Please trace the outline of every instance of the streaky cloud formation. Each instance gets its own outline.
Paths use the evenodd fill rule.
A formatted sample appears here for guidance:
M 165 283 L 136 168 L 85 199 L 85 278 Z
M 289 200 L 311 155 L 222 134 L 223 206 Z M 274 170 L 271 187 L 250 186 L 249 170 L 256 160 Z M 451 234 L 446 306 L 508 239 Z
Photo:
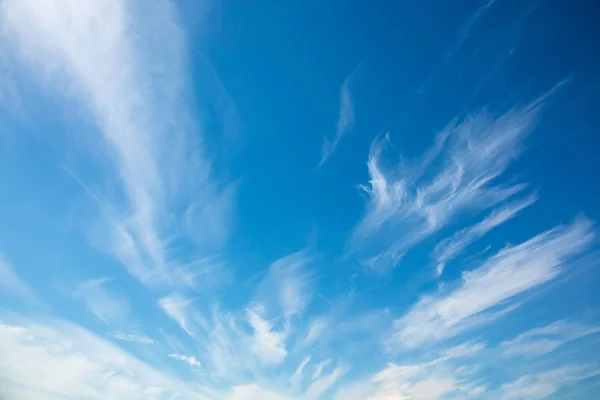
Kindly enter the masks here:
M 172 281 L 180 260 L 170 258 L 168 250 L 174 239 L 185 240 L 184 217 L 188 227 L 192 224 L 203 224 L 202 237 L 222 243 L 229 225 L 227 221 L 235 190 L 227 186 L 221 187 L 210 179 L 210 159 L 206 157 L 197 133 L 201 128 L 194 119 L 188 104 L 185 39 L 177 27 L 171 3 L 162 1 L 144 2 L 144 13 L 139 11 L 136 3 L 119 0 L 82 2 L 30 0 L 7 0 L 1 6 L 3 41 L 13 49 L 16 61 L 21 61 L 29 72 L 44 85 L 59 88 L 68 87 L 67 93 L 87 109 L 98 130 L 106 159 L 110 160 L 110 165 L 99 165 L 103 169 L 113 172 L 122 184 L 114 196 L 102 196 L 102 236 L 108 236 L 106 248 L 121 261 L 132 275 L 149 285 L 180 284 Z
M 72 295 L 74 299 L 82 301 L 92 314 L 106 324 L 124 323 L 128 317 L 129 311 L 129 306 L 128 302 L 124 296 L 112 293 L 106 286 L 111 282 L 112 278 L 104 277 L 87 281 L 80 283 Z
M 600 370 L 591 368 L 589 366 L 573 365 L 568 365 L 563 367 L 530 375 L 526 375 L 511 383 L 506 384 L 502 386 L 500 400 L 507 400 L 530 399 L 534 400 L 543 399 L 554 394 L 563 388 L 575 384 L 580 381 L 600 374 Z
M 389 346 L 413 348 L 428 342 L 442 340 L 489 322 L 518 306 L 513 300 L 518 296 L 559 276 L 568 266 L 564 264 L 580 255 L 591 245 L 595 235 L 590 221 L 581 217 L 570 225 L 560 226 L 540 234 L 519 245 L 505 248 L 489 258 L 474 270 L 463 272 L 462 278 L 449 289 L 443 289 L 431 295 L 426 295 L 403 316 L 395 321 L 395 331 L 389 341 Z
M 162 399 L 166 396 L 180 395 L 192 399 L 211 399 L 215 397 L 205 395 L 201 387 L 191 387 L 173 377 L 164 374 L 90 332 L 74 324 L 57 320 L 50 320 L 43 324 L 26 320 L 0 323 L 0 333 L 3 350 L 0 358 L 2 381 L 8 381 L 32 392 L 32 398 L 45 396 L 63 398 L 68 397 L 118 399 Z
M 433 251 L 433 257 L 437 263 L 437 270 L 438 276 L 442 274 L 447 263 L 453 259 L 472 243 L 482 237 L 491 230 L 499 226 L 513 218 L 523 209 L 533 204 L 539 198 L 536 196 L 531 196 L 522 200 L 516 201 L 496 209 L 482 220 L 474 225 L 463 229 L 457 232 L 450 237 L 442 240 L 436 246 Z
M 391 363 L 369 379 L 342 387 L 334 396 L 334 400 L 398 400 L 407 399 L 432 400 L 443 398 L 447 395 L 463 396 L 467 398 L 476 398 L 487 390 L 486 386 L 480 383 L 473 375 L 473 371 L 460 367 L 461 361 L 467 360 L 478 354 L 485 347 L 480 344 L 469 344 L 465 343 L 454 348 L 445 349 L 439 357 L 422 363 L 402 365 Z
M 340 107 L 338 120 L 337 122 L 335 135 L 332 139 L 325 137 L 321 150 L 321 159 L 317 167 L 318 168 L 325 164 L 335 151 L 346 133 L 353 129 L 355 120 L 355 116 L 354 105 L 352 97 L 351 86 L 353 81 L 365 62 L 363 60 L 345 79 L 340 90 Z
M 156 344 L 156 341 L 146 336 L 142 335 L 122 332 L 117 332 L 110 335 L 114 338 L 121 341 L 131 342 L 135 342 L 145 344 Z
M 592 326 L 588 326 L 562 320 L 543 327 L 534 328 L 519 335 L 513 339 L 501 342 L 502 354 L 505 357 L 538 357 L 556 350 L 561 346 L 571 341 L 595 334 L 600 332 L 600 327 Z
M 370 180 L 368 184 L 359 186 L 368 196 L 365 214 L 355 228 L 350 243 L 353 250 L 363 257 L 364 264 L 373 270 L 383 272 L 395 267 L 406 252 L 417 244 L 453 221 L 462 213 L 477 213 L 501 203 L 525 189 L 526 185 L 500 182 L 505 171 L 523 151 L 523 141 L 531 131 L 544 101 L 565 82 L 561 82 L 555 88 L 528 105 L 518 108 L 512 108 L 497 117 L 483 110 L 451 123 L 437 135 L 435 143 L 420 159 L 410 163 L 401 159 L 397 166 L 386 167 L 385 151 L 391 135 L 378 138 L 371 145 L 368 164 Z
M 31 288 L 25 283 L 24 283 L 0 252 L 0 294 L 5 294 L 27 302 L 33 304 L 39 303 L 39 300 Z
M 177 354 L 169 354 L 168 356 L 171 358 L 185 362 L 191 366 L 189 367 L 201 367 L 201 365 L 199 361 L 194 357 L 196 356 L 188 356 Z
M 228 400 L 467 400 L 596 399 L 600 380 L 600 332 L 597 221 L 600 192 L 594 189 L 600 142 L 593 136 L 600 124 L 592 106 L 598 102 L 593 9 L 583 4 L 572 5 L 567 13 L 548 12 L 564 6 L 550 0 L 461 2 L 443 5 L 433 14 L 428 4 L 400 2 L 374 7 L 369 2 L 294 4 L 268 0 L 257 7 L 239 2 L 155 0 L 0 0 L 0 328 L 0 395 L 1 399 Z M 337 124 L 323 138 L 323 110 L 338 106 Z M 344 165 L 316 175 L 311 166 L 323 167 L 344 146 Z M 367 53 L 373 68 L 363 68 L 364 60 L 344 79 L 338 74 Z M 383 134 L 374 134 L 388 120 Z
M 256 292 L 251 300 L 237 312 L 226 312 L 216 305 L 202 306 L 199 301 L 176 294 L 159 299 L 159 305 L 168 316 L 175 321 L 177 325 L 193 339 L 198 351 L 199 362 L 209 370 L 216 377 L 234 382 L 243 382 L 250 378 L 255 379 L 263 375 L 263 368 L 275 368 L 283 363 L 288 357 L 291 336 L 299 335 L 295 328 L 296 319 L 300 317 L 312 299 L 312 286 L 309 264 L 314 258 L 308 251 L 300 251 L 274 261 L 256 286 Z

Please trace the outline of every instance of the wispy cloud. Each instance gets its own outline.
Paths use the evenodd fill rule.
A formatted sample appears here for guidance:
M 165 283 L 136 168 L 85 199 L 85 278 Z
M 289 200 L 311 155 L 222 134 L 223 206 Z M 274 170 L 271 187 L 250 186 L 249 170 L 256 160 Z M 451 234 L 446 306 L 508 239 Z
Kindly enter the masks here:
M 340 90 L 340 106 L 339 115 L 335 135 L 332 139 L 325 137 L 321 150 L 321 159 L 317 167 L 317 168 L 323 165 L 333 154 L 336 150 L 339 143 L 347 132 L 353 129 L 354 125 L 354 105 L 352 97 L 351 88 L 352 83 L 355 77 L 360 70 L 364 62 L 363 61 L 347 76 Z
M 195 333 L 195 329 L 194 327 L 196 323 L 203 320 L 199 314 L 190 307 L 194 301 L 194 299 L 188 299 L 178 295 L 173 295 L 159 299 L 159 304 L 165 313 L 175 321 L 176 321 L 181 328 L 192 337 Z
M 116 339 L 122 341 L 130 342 L 134 342 L 146 344 L 156 344 L 156 341 L 144 335 L 127 333 L 123 332 L 117 332 L 109 335 Z
M 270 322 L 264 319 L 261 315 L 263 312 L 262 307 L 256 306 L 247 310 L 247 320 L 254 332 L 252 338 L 251 346 L 253 351 L 262 363 L 267 364 L 280 364 L 286 358 L 287 354 L 285 347 L 286 333 L 275 329 Z
M 192 338 L 192 343 L 185 352 L 177 350 L 175 354 L 196 354 L 197 360 L 211 376 L 231 385 L 233 398 L 254 398 L 255 392 L 259 398 L 268 398 L 272 394 L 275 398 L 316 399 L 328 390 L 346 370 L 333 358 L 325 369 L 325 363 L 317 375 L 307 372 L 310 355 L 302 352 L 311 346 L 302 345 L 307 331 L 302 324 L 305 312 L 312 300 L 314 292 L 314 278 L 309 264 L 315 259 L 308 251 L 301 251 L 281 258 L 270 264 L 256 286 L 256 290 L 247 302 L 234 311 L 223 310 L 213 302 L 209 304 L 179 295 L 173 295 L 159 299 L 159 304 L 168 316 Z M 295 373 L 281 374 L 290 364 L 298 366 L 303 361 Z M 183 348 L 178 341 L 171 348 Z M 272 383 L 275 372 L 279 376 L 276 383 Z M 312 333 L 312 340 L 316 340 L 319 333 Z M 269 381 L 271 386 L 265 386 Z
M 600 332 L 600 327 L 591 327 L 562 320 L 543 327 L 535 328 L 525 332 L 510 340 L 506 340 L 501 343 L 502 353 L 503 357 L 511 357 L 518 356 L 531 357 L 540 356 L 551 352 L 568 342 L 574 340 Z
M 31 288 L 25 283 L 21 279 L 13 269 L 6 259 L 0 253 L 0 292 L 25 301 L 31 304 L 39 303 L 39 300 Z
M 306 251 L 301 251 L 276 260 L 268 267 L 259 283 L 251 300 L 237 311 L 229 312 L 222 310 L 216 305 L 201 304 L 193 299 L 177 294 L 161 298 L 159 304 L 166 314 L 172 319 L 189 335 L 193 338 L 199 354 L 199 361 L 215 376 L 238 383 L 246 377 L 258 378 L 264 371 L 281 364 L 288 356 L 287 342 L 291 335 L 297 335 L 294 325 L 297 319 L 303 314 L 313 295 L 312 275 L 307 265 L 315 258 Z
M 583 218 L 579 218 L 569 226 L 560 226 L 536 236 L 522 244 L 504 249 L 488 259 L 478 268 L 469 272 L 464 272 L 460 281 L 454 284 L 451 290 L 441 289 L 436 293 L 424 297 L 409 310 L 407 314 L 395 322 L 395 331 L 389 343 L 390 345 L 411 348 L 430 341 L 438 341 L 455 335 L 467 329 L 490 321 L 517 306 L 512 300 L 518 295 L 538 286 L 555 278 L 562 272 L 564 263 L 583 253 L 591 243 L 594 237 L 591 222 Z
M 125 322 L 129 314 L 129 305 L 127 299 L 123 296 L 112 292 L 105 286 L 113 280 L 111 278 L 105 277 L 87 281 L 80 283 L 72 295 L 74 299 L 82 301 L 91 313 L 106 324 L 112 324 Z
M 169 354 L 168 357 L 185 362 L 191 367 L 201 367 L 201 363 L 197 360 L 195 356 L 188 356 L 177 354 Z
M 546 398 L 554 394 L 563 388 L 575 384 L 584 379 L 599 375 L 600 370 L 581 365 L 568 365 L 563 367 L 531 375 L 526 375 L 511 383 L 502 386 L 500 400 L 514 400 L 527 399 L 536 400 Z
M 179 28 L 170 2 L 152 1 L 144 3 L 144 13 L 125 0 L 74 2 L 66 0 L 9 0 L 1 3 L 4 48 L 14 50 L 15 70 L 32 72 L 44 85 L 72 95 L 87 109 L 98 129 L 102 143 L 93 150 L 104 150 L 110 165 L 97 165 L 101 170 L 115 174 L 121 183 L 120 191 L 104 191 L 115 194 L 109 199 L 103 198 L 102 216 L 110 251 L 121 260 L 131 274 L 149 285 L 177 284 L 169 272 L 180 262 L 168 250 L 176 240 L 185 241 L 193 240 L 204 244 L 198 252 L 211 251 L 225 240 L 230 223 L 229 216 L 235 192 L 235 187 L 217 184 L 210 177 L 211 162 L 203 153 L 200 125 L 188 106 L 185 40 Z M 203 224 L 203 230 L 196 229 L 197 224 Z
M 463 229 L 457 232 L 449 238 L 444 239 L 436 245 L 432 255 L 437 263 L 437 268 L 438 276 L 442 274 L 446 264 L 457 256 L 473 242 L 479 239 L 491 230 L 503 224 L 516 216 L 518 212 L 531 205 L 537 200 L 537 196 L 531 196 L 523 200 L 517 201 L 494 210 L 482 220 L 474 225 Z
M 259 284 L 257 291 L 257 302 L 265 304 L 268 312 L 281 313 L 288 320 L 303 313 L 310 302 L 314 294 L 314 289 L 312 283 L 313 279 L 313 275 L 307 265 L 315 258 L 307 251 L 302 251 L 280 258 L 271 264 L 265 276 Z
M 106 341 L 76 325 L 58 320 L 49 320 L 44 325 L 24 320 L 19 322 L 10 323 L 6 322 L 0 323 L 0 377 L 3 382 L 11 381 L 33 393 L 41 393 L 40 398 L 55 396 L 61 398 L 68 397 L 118 399 L 160 399 L 171 396 L 179 396 L 191 399 L 214 399 L 210 392 L 198 385 L 189 386 L 173 377 L 164 374 Z M 5 394 L 2 387 L 0 394 Z
M 325 318 L 317 318 L 310 323 L 308 331 L 304 343 L 307 346 L 309 346 L 316 342 L 321 336 L 328 328 L 329 321 Z
M 406 399 L 435 400 L 451 394 L 460 395 L 468 397 L 479 395 L 487 389 L 477 381 L 469 369 L 461 368 L 453 363 L 458 360 L 475 356 L 483 347 L 479 344 L 467 344 L 454 348 L 444 350 L 441 356 L 432 360 L 413 364 L 400 364 L 391 363 L 368 379 L 342 386 L 334 396 L 334 400 L 361 400 L 365 399 L 374 400 L 401 400 Z
M 377 138 L 371 145 L 368 164 L 370 179 L 369 184 L 360 186 L 368 197 L 365 214 L 354 230 L 350 244 L 352 248 L 364 261 L 366 265 L 377 271 L 384 271 L 396 266 L 406 251 L 453 221 L 463 212 L 477 213 L 494 206 L 522 191 L 526 185 L 510 183 L 504 184 L 500 181 L 506 170 L 522 151 L 524 139 L 532 129 L 541 105 L 562 83 L 535 101 L 523 107 L 510 109 L 497 117 L 482 111 L 450 124 L 438 134 L 434 145 L 416 161 L 408 162 L 402 159 L 396 165 L 388 166 L 385 155 L 390 136 Z

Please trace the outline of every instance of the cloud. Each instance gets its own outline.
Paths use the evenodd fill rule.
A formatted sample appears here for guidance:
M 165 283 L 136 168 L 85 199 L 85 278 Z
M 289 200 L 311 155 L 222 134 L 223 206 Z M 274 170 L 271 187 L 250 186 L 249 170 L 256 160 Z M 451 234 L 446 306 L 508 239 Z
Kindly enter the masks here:
M 368 162 L 369 184 L 359 186 L 368 196 L 365 213 L 355 228 L 350 241 L 351 248 L 362 259 L 364 264 L 376 271 L 385 271 L 396 266 L 404 254 L 415 245 L 455 220 L 462 213 L 475 214 L 498 204 L 520 192 L 526 187 L 522 184 L 504 184 L 500 181 L 506 170 L 522 152 L 524 140 L 532 129 L 537 115 L 545 99 L 557 88 L 524 107 L 510 109 L 497 117 L 483 110 L 450 124 L 438 134 L 434 145 L 415 161 L 411 162 L 402 159 L 395 165 L 389 166 L 385 156 L 390 136 L 377 138 L 371 145 Z M 487 220 L 486 225 L 494 221 Z M 493 218 L 500 218 L 492 213 Z
M 340 90 L 340 108 L 338 120 L 336 127 L 336 132 L 334 138 L 330 139 L 325 136 L 321 151 L 321 159 L 317 167 L 317 168 L 323 165 L 333 154 L 336 150 L 339 143 L 347 132 L 353 129 L 354 125 L 354 106 L 350 87 L 352 82 L 364 63 L 363 61 L 347 76 Z
M 14 69 L 32 73 L 44 86 L 67 94 L 85 108 L 100 135 L 77 140 L 94 143 L 94 151 L 105 151 L 98 168 L 109 173 L 109 182 L 121 182 L 120 190 L 102 190 L 107 195 L 101 198 L 103 237 L 107 236 L 106 246 L 127 268 L 130 273 L 148 285 L 177 284 L 169 272 L 182 262 L 168 251 L 176 241 L 184 243 L 190 240 L 205 244 L 197 252 L 213 251 L 215 246 L 222 245 L 227 236 L 235 188 L 218 184 L 210 178 L 211 160 L 205 156 L 200 127 L 189 107 L 185 41 L 176 19 L 170 2 L 156 1 L 144 2 L 143 13 L 134 3 L 123 0 L 73 2 L 66 0 L 6 0 L 1 5 L 4 47 L 14 52 Z M 77 129 L 86 134 L 97 135 L 88 129 Z
M 328 323 L 327 319 L 323 318 L 318 318 L 313 320 L 310 325 L 304 343 L 306 346 L 310 346 L 316 342 L 325 332 L 328 328 L 329 323 Z
M 294 353 L 294 358 L 289 361 L 290 352 L 289 345 L 302 342 L 307 330 L 297 327 L 313 297 L 313 276 L 308 266 L 314 258 L 305 250 L 281 258 L 271 263 L 257 284 L 255 291 L 248 301 L 236 310 L 226 311 L 215 304 L 197 301 L 179 294 L 175 294 L 159 299 L 159 305 L 168 316 L 185 332 L 192 337 L 198 360 L 212 376 L 235 386 L 243 386 L 251 382 L 261 382 L 267 376 L 285 363 L 295 362 L 298 355 Z M 189 350 L 183 352 L 181 344 L 168 338 L 174 353 L 189 354 Z
M 172 295 L 159 299 L 159 305 L 167 315 L 171 318 L 187 333 L 191 336 L 194 336 L 197 328 L 195 328 L 195 323 L 199 321 L 203 323 L 203 319 L 195 310 L 190 307 L 194 301 L 194 299 L 188 299 L 178 295 Z
M 531 196 L 522 200 L 514 202 L 494 210 L 482 220 L 474 225 L 460 230 L 450 237 L 445 239 L 438 243 L 433 251 L 433 257 L 437 263 L 437 268 L 438 276 L 442 274 L 446 264 L 453 259 L 472 243 L 482 237 L 491 230 L 503 224 L 516 216 L 518 212 L 531 205 L 538 199 L 537 196 Z
M 535 374 L 524 376 L 511 383 L 506 384 L 502 386 L 500 400 L 535 400 L 547 398 L 565 387 L 573 385 L 584 379 L 599 375 L 600 370 L 580 365 L 569 365 L 563 367 Z
M 0 292 L 25 301 L 31 304 L 35 304 L 39 303 L 39 300 L 31 288 L 22 281 L 5 258 L 0 253 Z
M 300 316 L 311 301 L 314 291 L 312 286 L 313 276 L 308 268 L 308 264 L 315 258 L 306 251 L 300 251 L 277 260 L 270 265 L 266 275 L 258 285 L 257 302 L 268 305 L 266 312 L 274 311 L 278 313 L 282 313 L 286 320 L 288 320 L 295 316 Z
M 243 385 L 234 387 L 231 394 L 227 399 L 230 400 L 251 400 L 255 399 L 270 400 L 292 400 L 292 398 L 285 394 L 275 392 L 268 389 L 263 388 L 256 384 L 251 384 L 247 385 Z
M 395 330 L 388 344 L 392 347 L 414 348 L 431 341 L 439 341 L 458 334 L 470 328 L 484 324 L 517 306 L 513 301 L 516 296 L 556 278 L 562 271 L 565 263 L 584 252 L 594 238 L 591 222 L 583 218 L 579 218 L 569 226 L 560 226 L 538 235 L 519 245 L 506 248 L 489 258 L 478 268 L 469 272 L 464 272 L 460 281 L 455 283 L 451 290 L 441 289 L 436 293 L 424 297 L 417 303 L 402 317 L 396 320 L 394 324 Z
M 505 357 L 513 357 L 517 356 L 526 357 L 534 357 L 543 355 L 551 352 L 568 342 L 574 340 L 600 332 L 600 327 L 591 327 L 562 320 L 543 327 L 534 328 L 519 335 L 513 339 L 501 342 L 502 354 Z
M 169 354 L 168 357 L 176 359 L 185 362 L 191 366 L 192 367 L 201 367 L 201 363 L 193 356 L 188 356 L 177 354 Z
M 121 341 L 132 342 L 136 342 L 146 344 L 154 344 L 158 343 L 154 340 L 148 337 L 143 335 L 133 334 L 121 332 L 117 332 L 109 335 L 116 339 Z
M 286 358 L 287 354 L 285 347 L 286 333 L 281 331 L 274 329 L 271 323 L 260 316 L 264 312 L 260 307 L 256 306 L 247 310 L 247 320 L 254 332 L 252 338 L 252 350 L 263 364 L 280 364 Z
M 24 390 L 36 394 L 34 398 L 54 397 L 120 399 L 162 399 L 177 395 L 189 399 L 212 399 L 200 385 L 188 386 L 177 379 L 160 372 L 105 340 L 74 324 L 58 320 L 47 320 L 44 324 L 22 319 L 17 322 L 0 322 L 0 380 L 12 382 Z M 0 395 L 8 395 L 12 389 L 6 390 L 2 384 Z
M 450 394 L 463 395 L 467 397 L 479 395 L 485 390 L 485 386 L 477 383 L 469 369 L 461 368 L 454 364 L 457 360 L 474 356 L 484 348 L 481 344 L 467 343 L 442 351 L 439 357 L 429 361 L 419 363 L 399 365 L 395 363 L 391 363 L 368 379 L 351 383 L 340 388 L 332 399 L 337 400 L 403 400 L 408 399 L 431 400 L 438 399 Z
M 113 279 L 106 277 L 102 278 L 90 280 L 80 283 L 72 295 L 74 299 L 82 301 L 91 313 L 106 324 L 117 324 L 126 322 L 129 313 L 129 304 L 125 297 L 113 293 L 105 287 Z
M 293 391 L 296 391 L 300 385 L 302 381 L 303 377 L 303 372 L 306 367 L 311 360 L 311 356 L 306 356 L 298 366 L 290 378 L 290 385 Z

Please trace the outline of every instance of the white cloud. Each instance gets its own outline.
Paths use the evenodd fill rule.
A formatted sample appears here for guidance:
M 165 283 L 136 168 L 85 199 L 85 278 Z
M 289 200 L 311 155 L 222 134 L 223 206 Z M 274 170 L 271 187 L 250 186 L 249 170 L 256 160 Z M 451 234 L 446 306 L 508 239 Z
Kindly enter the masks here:
M 452 365 L 450 361 L 465 357 L 470 357 L 482 350 L 481 344 L 466 344 L 442 351 L 441 356 L 430 361 L 405 365 L 400 365 L 392 363 L 368 379 L 343 386 L 335 393 L 334 400 L 406 400 L 410 399 L 427 400 L 436 400 L 450 394 L 473 396 L 480 394 L 485 390 L 483 386 L 475 383 L 469 370 Z
M 67 0 L 8 0 L 1 3 L 3 50 L 13 50 L 14 69 L 35 74 L 44 85 L 75 98 L 86 108 L 97 127 L 102 142 L 74 137 L 94 144 L 94 151 L 103 150 L 105 155 L 99 162 L 99 168 L 115 175 L 121 183 L 121 191 L 107 190 L 102 192 L 114 194 L 110 199 L 96 197 L 102 204 L 105 232 L 98 236 L 106 236 L 107 247 L 127 268 L 130 273 L 145 283 L 153 285 L 178 284 L 168 272 L 180 262 L 166 251 L 173 241 L 182 237 L 206 244 L 208 249 L 222 244 L 226 237 L 230 222 L 229 217 L 235 190 L 227 186 L 223 189 L 210 179 L 210 161 L 204 156 L 197 124 L 187 103 L 189 83 L 187 79 L 185 41 L 169 1 L 145 1 L 142 8 L 133 1 L 119 0 L 74 2 Z M 109 176 L 110 183 L 117 181 L 114 176 Z M 110 160 L 110 166 L 103 165 L 104 160 Z
M 335 383 L 344 375 L 345 369 L 341 367 L 337 367 L 332 370 L 332 372 L 324 376 L 315 379 L 306 390 L 302 397 L 303 400 L 307 400 L 318 399 L 330 390 Z
M 194 324 L 198 321 L 203 321 L 200 315 L 193 309 L 189 307 L 194 301 L 194 299 L 188 299 L 176 294 L 159 299 L 159 304 L 165 313 L 170 317 L 187 333 L 191 336 L 194 336 L 196 329 Z
M 80 283 L 72 295 L 76 299 L 82 301 L 92 314 L 102 321 L 107 324 L 117 324 L 126 322 L 129 312 L 129 304 L 124 296 L 113 293 L 105 287 L 113 279 L 105 277 Z
M 522 151 L 523 141 L 532 128 L 541 104 L 546 96 L 525 107 L 512 109 L 498 116 L 493 116 L 483 111 L 448 125 L 437 137 L 434 145 L 419 159 L 414 162 L 408 162 L 402 159 L 395 165 L 388 166 L 385 156 L 389 135 L 375 140 L 371 145 L 368 163 L 370 182 L 360 187 L 368 196 L 365 214 L 354 230 L 350 244 L 366 265 L 377 271 L 384 271 L 395 266 L 407 251 L 421 241 L 456 219 L 462 212 L 477 213 L 494 206 L 523 190 L 526 185 L 518 184 L 503 185 L 500 180 L 507 169 Z
M 526 375 L 511 383 L 506 384 L 502 386 L 500 400 L 535 400 L 547 398 L 565 387 L 575 384 L 580 381 L 600 374 L 600 370 L 578 365 L 570 365 L 552 370 L 531 375 Z
M 473 242 L 479 239 L 491 230 L 497 227 L 515 217 L 518 212 L 531 205 L 537 200 L 537 196 L 532 196 L 523 200 L 517 201 L 492 211 L 492 213 L 476 224 L 472 226 L 460 230 L 450 237 L 443 240 L 437 244 L 433 252 L 433 257 L 437 263 L 437 269 L 438 275 L 441 275 L 447 263 L 454 258 Z
M 227 397 L 227 400 L 252 400 L 256 399 L 267 400 L 295 400 L 286 394 L 280 393 L 275 392 L 271 390 L 263 388 L 256 384 L 250 384 L 248 385 L 243 385 L 234 387 L 229 397 Z
M 169 354 L 168 357 L 176 359 L 185 362 L 191 366 L 192 367 L 201 367 L 201 363 L 197 360 L 195 356 L 188 356 L 177 354 Z
M 290 385 L 293 391 L 296 391 L 303 379 L 303 372 L 306 367 L 311 360 L 311 356 L 306 356 L 303 360 L 298 366 L 290 378 Z
M 364 63 L 362 61 L 346 78 L 340 90 L 340 106 L 339 115 L 334 138 L 330 139 L 325 136 L 321 151 L 321 159 L 318 165 L 318 167 L 322 166 L 334 153 L 339 143 L 347 132 L 353 129 L 354 125 L 354 106 L 350 87 L 354 78 Z
M 312 376 L 313 379 L 316 379 L 320 377 L 325 367 L 328 366 L 331 361 L 332 360 L 326 360 L 322 362 L 321 362 L 316 366 Z
M 47 320 L 44 324 L 21 319 L 16 322 L 0 322 L 0 380 L 13 382 L 25 391 L 33 393 L 41 393 L 48 398 L 54 397 L 120 399 L 162 399 L 179 394 L 181 399 L 213 399 L 202 386 L 187 386 L 177 379 L 162 373 L 110 343 L 74 324 L 57 320 Z M 8 395 L 12 389 L 5 391 L 4 384 L 0 389 L 0 395 Z
M 501 343 L 502 353 L 503 357 L 525 356 L 531 357 L 544 355 L 555 350 L 567 342 L 600 332 L 600 327 L 591 327 L 562 320 L 543 327 L 535 328 L 525 332 L 510 340 L 506 340 Z
M 39 303 L 39 301 L 33 290 L 28 285 L 24 283 L 1 254 L 0 255 L 0 293 L 5 293 L 11 296 L 27 302 L 33 304 Z
M 253 330 L 252 343 L 252 350 L 263 364 L 271 365 L 272 364 L 280 364 L 286 358 L 287 354 L 285 347 L 286 333 L 275 329 L 270 322 L 262 318 L 262 309 L 256 306 L 247 310 L 247 320 Z
M 457 334 L 469 328 L 485 323 L 516 306 L 511 300 L 516 296 L 553 279 L 561 273 L 563 264 L 583 252 L 593 239 L 592 224 L 587 220 L 580 218 L 568 226 L 560 226 L 541 234 L 519 245 L 504 249 L 488 259 L 478 268 L 472 271 L 463 273 L 462 278 L 450 291 L 442 289 L 437 293 L 424 297 L 401 318 L 395 321 L 395 331 L 388 344 L 393 347 L 398 346 L 412 348 L 427 342 L 441 340 Z
M 116 332 L 116 333 L 109 335 L 116 339 L 122 341 L 130 342 L 134 342 L 146 344 L 154 344 L 158 343 L 154 340 L 144 335 L 135 334 L 120 332 Z
M 300 316 L 304 311 L 312 299 L 314 291 L 312 283 L 312 275 L 306 266 L 314 259 L 305 251 L 301 251 L 281 258 L 271 264 L 265 277 L 258 286 L 257 301 L 265 306 L 268 313 L 282 313 L 286 320 L 290 320 L 293 316 Z
M 486 345 L 483 343 L 478 343 L 468 342 L 445 349 L 442 353 L 442 359 L 447 360 L 456 358 L 471 357 L 477 354 L 485 349 Z
M 304 343 L 306 346 L 310 346 L 316 342 L 323 334 L 328 328 L 329 322 L 324 318 L 318 318 L 313 320 L 310 325 Z

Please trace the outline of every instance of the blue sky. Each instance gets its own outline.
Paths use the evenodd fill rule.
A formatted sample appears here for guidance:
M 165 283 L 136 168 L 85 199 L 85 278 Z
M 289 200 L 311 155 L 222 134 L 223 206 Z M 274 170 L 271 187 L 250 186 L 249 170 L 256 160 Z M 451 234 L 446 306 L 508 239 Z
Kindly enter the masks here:
M 356 1 L 282 2 L 123 0 L 1 0 L 0 9 L 0 396 L 4 399 L 394 400 L 465 399 L 597 399 L 600 395 L 600 309 L 598 247 L 600 118 L 595 109 L 600 99 L 598 7 L 564 0 Z

